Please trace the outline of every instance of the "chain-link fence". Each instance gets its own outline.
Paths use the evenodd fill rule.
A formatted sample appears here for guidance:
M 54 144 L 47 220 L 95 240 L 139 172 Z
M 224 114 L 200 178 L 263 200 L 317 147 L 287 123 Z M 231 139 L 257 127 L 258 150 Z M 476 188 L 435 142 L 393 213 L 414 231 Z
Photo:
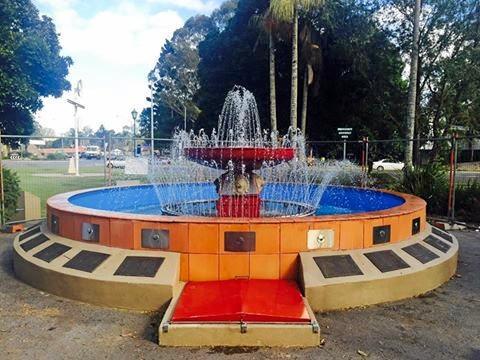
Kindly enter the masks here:
M 47 137 L 0 135 L 1 160 L 0 165 L 1 214 L 3 223 L 44 217 L 46 200 L 55 194 L 77 190 L 107 186 L 140 184 L 158 181 L 159 172 L 175 176 L 170 170 L 172 139 L 134 138 L 130 137 L 78 138 L 78 163 L 74 137 Z M 451 137 L 412 140 L 415 169 L 405 173 L 403 161 L 407 139 L 373 140 L 367 138 L 345 141 L 311 141 L 306 144 L 307 155 L 312 163 L 347 160 L 352 170 L 363 175 L 348 185 L 393 189 L 416 194 L 427 200 L 429 214 L 449 217 L 452 221 L 456 219 L 480 222 L 475 216 L 480 206 L 480 137 Z M 20 194 L 19 202 L 12 204 L 15 194 Z M 157 174 L 151 174 L 152 167 Z

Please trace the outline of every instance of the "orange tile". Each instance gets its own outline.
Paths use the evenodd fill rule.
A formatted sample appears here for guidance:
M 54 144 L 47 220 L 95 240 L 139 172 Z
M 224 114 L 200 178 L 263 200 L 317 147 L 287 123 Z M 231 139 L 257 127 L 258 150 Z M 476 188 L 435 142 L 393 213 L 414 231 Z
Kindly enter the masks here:
M 61 212 L 60 214 L 59 212 L 59 235 L 66 238 L 74 240 L 80 240 L 81 236 L 77 236 L 78 234 L 76 233 L 74 223 L 77 216 L 74 215 L 70 213 L 65 212 Z
M 280 226 L 277 224 L 250 224 L 250 231 L 255 232 L 256 241 L 256 245 L 255 254 L 278 254 L 280 249 Z
M 219 270 L 218 261 L 219 255 L 213 254 L 189 254 L 188 257 L 189 268 L 188 269 L 189 277 L 188 281 L 210 281 L 219 279 Z
M 397 230 L 398 236 L 398 241 L 406 240 L 407 239 L 411 236 L 412 236 L 412 221 L 414 217 L 410 214 L 405 214 L 407 215 L 400 215 L 398 218 L 398 232 Z
M 250 257 L 250 279 L 279 279 L 280 269 L 280 259 L 279 254 L 251 254 Z
M 129 249 L 133 249 L 134 247 L 133 221 L 129 220 L 110 219 L 110 246 L 115 247 Z
M 90 217 L 90 222 L 94 224 L 98 224 L 100 233 L 99 236 L 99 244 L 101 245 L 110 246 L 110 223 L 109 219 L 105 218 L 97 217 Z
M 188 225 L 181 223 L 160 223 L 140 221 L 133 221 L 134 242 L 135 249 L 141 249 L 141 237 L 142 229 L 146 229 L 167 230 L 169 233 L 169 247 L 168 251 L 187 253 L 188 251 Z
M 280 254 L 280 279 L 296 280 L 298 276 L 299 260 L 299 254 Z
M 350 220 L 340 222 L 340 246 L 339 248 L 343 250 L 348 249 L 358 249 L 363 247 L 363 221 L 359 220 L 356 221 Z
M 296 254 L 301 251 L 308 251 L 307 244 L 309 225 L 308 223 L 284 223 L 280 225 L 280 253 L 294 253 Z
M 400 241 L 399 221 L 399 217 L 395 216 L 391 216 L 393 217 L 384 218 L 383 221 L 383 225 L 390 225 L 390 242 L 394 243 Z
M 220 280 L 225 280 L 239 278 L 249 278 L 249 267 L 250 267 L 248 254 L 221 254 L 220 259 L 219 274 Z
M 331 221 L 327 222 L 319 222 L 315 223 L 315 222 L 311 224 L 311 229 L 319 230 L 322 229 L 326 229 L 333 230 L 334 232 L 334 243 L 333 247 L 329 248 L 325 248 L 325 250 L 338 250 L 340 245 L 340 226 L 339 222 Z M 321 251 L 324 249 L 319 249 L 315 251 Z
M 383 219 L 379 218 L 380 219 L 367 219 L 364 221 L 363 230 L 363 247 L 365 248 L 372 247 L 373 245 L 373 228 L 378 226 L 382 226 L 383 224 Z
M 190 254 L 191 253 L 217 254 L 219 251 L 219 229 L 217 224 L 189 224 L 189 243 L 188 245 Z
M 179 275 L 180 281 L 188 281 L 189 275 L 189 254 L 180 254 L 180 273 Z
M 219 253 L 222 254 L 236 254 L 234 253 L 225 251 L 225 232 L 246 232 L 250 231 L 249 229 L 249 225 L 247 224 L 220 224 L 219 227 Z

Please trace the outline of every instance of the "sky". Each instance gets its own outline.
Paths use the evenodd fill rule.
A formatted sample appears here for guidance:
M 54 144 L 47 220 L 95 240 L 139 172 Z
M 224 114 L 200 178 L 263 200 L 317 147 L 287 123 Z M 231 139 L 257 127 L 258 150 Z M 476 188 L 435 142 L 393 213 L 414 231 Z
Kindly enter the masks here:
M 83 86 L 80 101 L 86 108 L 79 111 L 80 128 L 88 126 L 95 130 L 102 124 L 109 129 L 121 130 L 124 125 L 132 126 L 131 110 L 135 108 L 139 112 L 147 105 L 145 98 L 148 94 L 147 74 L 155 64 L 165 40 L 191 16 L 199 13 L 208 14 L 221 4 L 221 0 L 128 0 L 122 1 L 108 0 L 32 0 L 41 13 L 52 18 L 56 26 L 62 48 L 62 55 L 69 55 L 75 63 L 70 67 L 68 79 L 74 87 L 81 78 Z M 44 127 L 54 129 L 56 136 L 64 133 L 74 126 L 73 109 L 65 99 L 74 97 L 69 91 L 60 98 L 44 98 L 44 108 L 36 114 L 36 120 Z

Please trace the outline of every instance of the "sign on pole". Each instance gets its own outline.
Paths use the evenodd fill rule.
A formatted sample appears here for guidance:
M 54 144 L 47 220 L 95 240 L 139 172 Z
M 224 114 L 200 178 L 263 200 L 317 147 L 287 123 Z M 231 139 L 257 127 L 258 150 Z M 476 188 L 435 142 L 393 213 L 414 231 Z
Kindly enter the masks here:
M 350 135 L 352 134 L 353 128 L 345 127 L 341 128 L 337 128 L 338 135 L 343 139 L 343 160 L 346 160 L 346 148 L 347 142 L 346 142 Z

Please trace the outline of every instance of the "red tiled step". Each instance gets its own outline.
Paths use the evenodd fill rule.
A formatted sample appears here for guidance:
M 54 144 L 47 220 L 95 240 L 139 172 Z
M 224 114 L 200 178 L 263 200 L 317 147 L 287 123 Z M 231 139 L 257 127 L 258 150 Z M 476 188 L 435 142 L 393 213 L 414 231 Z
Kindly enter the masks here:
M 172 323 L 177 322 L 296 322 L 302 323 L 311 321 L 297 285 L 294 281 L 280 280 L 227 280 L 225 281 L 188 282 L 185 286 L 174 311 L 172 318 Z

